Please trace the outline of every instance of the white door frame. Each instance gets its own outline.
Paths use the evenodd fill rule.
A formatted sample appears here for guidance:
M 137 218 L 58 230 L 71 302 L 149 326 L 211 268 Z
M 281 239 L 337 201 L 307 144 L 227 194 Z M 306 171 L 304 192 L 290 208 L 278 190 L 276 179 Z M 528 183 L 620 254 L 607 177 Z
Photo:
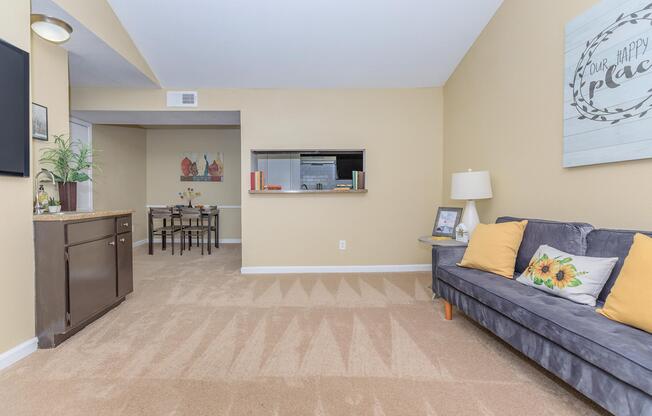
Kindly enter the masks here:
M 88 142 L 92 149 L 93 138 L 92 137 L 92 124 L 82 120 L 72 117 L 71 116 L 69 122 L 83 126 L 87 128 L 88 132 Z M 91 211 L 93 209 L 93 183 L 91 179 L 88 184 L 87 205 Z M 89 175 L 92 179 L 93 175 L 92 166 L 89 170 Z M 92 154 L 90 159 L 92 162 Z M 72 130 L 71 132 L 71 139 L 72 137 Z

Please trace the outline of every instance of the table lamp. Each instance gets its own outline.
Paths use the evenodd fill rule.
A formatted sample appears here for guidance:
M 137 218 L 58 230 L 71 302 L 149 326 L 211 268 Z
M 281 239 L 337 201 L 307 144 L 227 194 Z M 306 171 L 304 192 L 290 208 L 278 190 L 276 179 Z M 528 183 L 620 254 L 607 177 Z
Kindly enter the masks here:
M 467 172 L 453 173 L 451 187 L 451 199 L 456 200 L 467 200 L 462 220 L 470 236 L 479 223 L 479 219 L 475 204 L 475 200 L 492 198 L 492 191 L 490 175 L 488 171 L 472 171 L 470 168 Z

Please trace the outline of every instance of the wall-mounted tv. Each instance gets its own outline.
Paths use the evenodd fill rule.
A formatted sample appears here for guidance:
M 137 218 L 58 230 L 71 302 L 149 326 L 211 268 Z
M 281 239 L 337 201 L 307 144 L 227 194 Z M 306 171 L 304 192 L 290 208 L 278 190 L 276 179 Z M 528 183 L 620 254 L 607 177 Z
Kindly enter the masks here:
M 30 116 L 29 71 L 29 54 L 21 49 L 0 40 L 0 175 L 7 175 L 28 177 L 30 173 L 30 128 L 29 124 Z

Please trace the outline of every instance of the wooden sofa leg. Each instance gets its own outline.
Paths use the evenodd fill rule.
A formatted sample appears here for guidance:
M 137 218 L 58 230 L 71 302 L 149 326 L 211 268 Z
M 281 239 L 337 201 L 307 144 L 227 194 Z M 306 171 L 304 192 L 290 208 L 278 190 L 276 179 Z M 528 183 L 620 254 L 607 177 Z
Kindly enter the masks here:
M 452 304 L 446 301 L 444 301 L 445 313 L 445 319 L 448 320 L 452 320 L 453 311 Z

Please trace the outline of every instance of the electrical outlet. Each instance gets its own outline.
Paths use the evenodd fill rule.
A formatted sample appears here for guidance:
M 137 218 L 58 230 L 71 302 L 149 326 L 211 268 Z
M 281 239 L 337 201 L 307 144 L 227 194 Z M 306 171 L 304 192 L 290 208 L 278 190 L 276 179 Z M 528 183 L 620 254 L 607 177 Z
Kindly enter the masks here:
M 346 250 L 346 240 L 340 240 L 339 243 L 339 249 L 342 250 Z

